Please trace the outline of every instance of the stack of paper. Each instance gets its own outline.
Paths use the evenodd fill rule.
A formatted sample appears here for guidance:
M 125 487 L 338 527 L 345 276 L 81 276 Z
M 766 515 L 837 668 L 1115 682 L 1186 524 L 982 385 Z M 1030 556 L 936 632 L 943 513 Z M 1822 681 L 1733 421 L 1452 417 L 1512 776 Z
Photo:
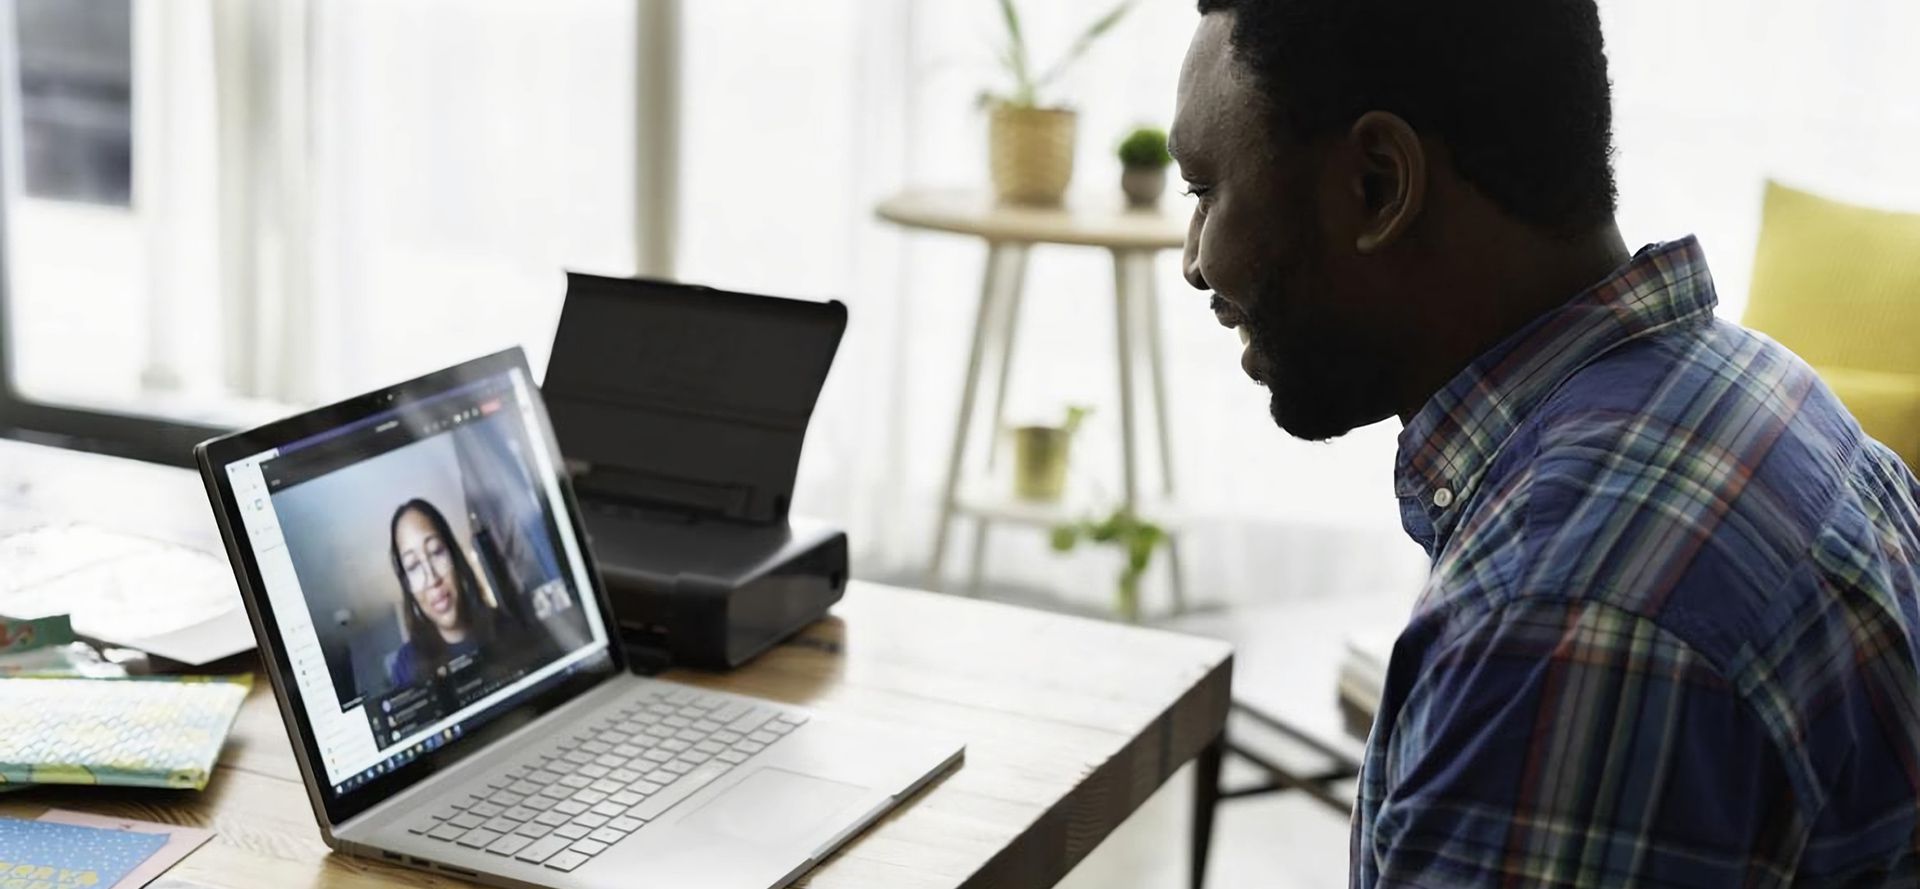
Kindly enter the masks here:
M 1356 632 L 1348 636 L 1339 672 L 1339 692 L 1343 710 L 1348 714 L 1349 719 L 1363 727 L 1370 724 L 1379 707 L 1394 644 L 1400 632 L 1399 626 L 1378 626 Z
M 0 564 L 8 568 L 0 580 L 0 617 L 17 619 L 69 615 L 74 635 L 104 645 L 136 649 L 188 665 L 202 665 L 252 648 L 252 633 L 229 568 L 219 557 L 182 546 L 86 525 L 48 525 L 0 535 Z

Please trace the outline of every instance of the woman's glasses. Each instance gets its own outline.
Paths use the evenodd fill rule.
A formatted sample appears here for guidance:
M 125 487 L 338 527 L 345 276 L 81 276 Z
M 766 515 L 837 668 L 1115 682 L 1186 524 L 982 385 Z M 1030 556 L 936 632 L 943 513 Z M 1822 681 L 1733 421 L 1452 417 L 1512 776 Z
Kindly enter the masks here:
M 409 549 L 401 552 L 401 564 L 411 590 L 417 591 L 427 588 L 435 581 L 450 576 L 453 566 L 451 550 L 437 537 L 428 537 L 419 549 Z

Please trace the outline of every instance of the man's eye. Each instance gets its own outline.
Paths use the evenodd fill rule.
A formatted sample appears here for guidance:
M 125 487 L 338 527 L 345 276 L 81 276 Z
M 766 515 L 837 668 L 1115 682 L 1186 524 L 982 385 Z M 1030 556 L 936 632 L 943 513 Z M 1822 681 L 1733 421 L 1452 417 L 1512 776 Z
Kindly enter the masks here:
M 1189 182 L 1183 194 L 1188 197 L 1203 198 L 1211 192 L 1211 187 Z

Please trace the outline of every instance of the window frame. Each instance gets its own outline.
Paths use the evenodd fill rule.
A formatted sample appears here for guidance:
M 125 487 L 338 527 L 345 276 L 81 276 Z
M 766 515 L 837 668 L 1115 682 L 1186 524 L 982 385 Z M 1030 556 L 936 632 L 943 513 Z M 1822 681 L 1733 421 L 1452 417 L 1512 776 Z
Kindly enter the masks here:
M 18 387 L 11 341 L 12 295 L 10 223 L 7 209 L 24 176 L 18 113 L 21 104 L 14 0 L 0 0 L 0 437 L 132 458 L 149 462 L 192 467 L 193 445 L 233 430 L 224 426 L 39 401 L 27 397 Z

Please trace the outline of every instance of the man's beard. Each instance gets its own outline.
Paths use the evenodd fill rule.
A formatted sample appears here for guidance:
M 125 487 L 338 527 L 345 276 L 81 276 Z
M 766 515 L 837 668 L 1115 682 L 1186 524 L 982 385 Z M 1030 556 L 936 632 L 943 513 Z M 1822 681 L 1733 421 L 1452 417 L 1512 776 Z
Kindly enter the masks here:
M 1378 359 L 1349 328 L 1327 311 L 1310 308 L 1289 309 L 1288 297 L 1275 285 L 1262 286 L 1249 307 L 1246 325 L 1260 371 L 1259 381 L 1270 390 L 1270 412 L 1277 425 L 1288 434 L 1307 441 L 1328 441 L 1379 418 L 1371 415 L 1367 396 L 1381 370 Z M 1324 292 L 1314 294 L 1314 298 L 1326 298 Z

